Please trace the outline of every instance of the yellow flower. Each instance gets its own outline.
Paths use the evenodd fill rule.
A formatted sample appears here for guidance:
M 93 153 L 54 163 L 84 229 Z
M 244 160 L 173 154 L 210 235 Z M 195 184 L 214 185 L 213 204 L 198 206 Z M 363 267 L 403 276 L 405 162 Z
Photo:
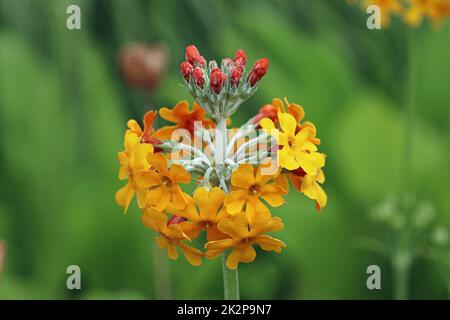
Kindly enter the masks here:
M 160 109 L 160 114 L 162 118 L 168 121 L 175 123 L 175 125 L 171 126 L 167 126 L 162 128 L 158 130 L 158 137 L 165 139 L 170 139 L 173 132 L 177 129 L 187 129 L 192 135 L 194 132 L 194 125 L 196 121 L 202 122 L 203 128 L 211 128 L 215 124 L 211 120 L 206 118 L 206 111 L 202 108 L 195 102 L 192 111 L 189 111 L 189 103 L 186 101 L 181 101 L 171 110 L 165 107 Z
M 380 9 L 381 19 L 381 23 L 384 27 L 390 24 L 390 18 L 391 14 L 398 14 L 402 12 L 403 8 L 401 4 L 398 0 L 365 0 L 364 3 L 364 7 L 365 9 L 370 6 L 373 5 L 378 6 Z
M 449 17 L 450 9 L 450 0 L 410 0 L 409 3 L 410 3 L 409 7 L 405 13 L 404 18 L 406 23 L 413 27 L 417 27 L 421 24 L 424 17 L 428 17 L 434 26 L 438 26 L 441 20 Z
M 148 228 L 157 232 L 161 235 L 156 238 L 158 246 L 162 249 L 166 249 L 169 258 L 176 260 L 178 257 L 177 247 L 180 247 L 189 263 L 196 266 L 200 265 L 203 254 L 201 251 L 186 244 L 185 241 L 191 241 L 191 240 L 186 230 L 192 228 L 191 223 L 189 222 L 185 222 L 170 224 L 166 215 L 163 213 L 150 208 L 143 209 L 142 220 L 143 224 Z
M 264 199 L 267 203 L 274 207 L 278 207 L 285 203 L 283 196 L 286 192 L 277 182 L 269 182 L 278 176 L 280 169 L 276 174 L 270 175 L 261 173 L 262 165 L 256 168 L 249 164 L 242 164 L 232 173 L 231 180 L 232 189 L 225 199 L 225 207 L 230 214 L 235 214 L 241 212 L 244 208 L 251 222 L 257 214 L 261 214 L 270 215 L 269 210 L 260 198 Z
M 179 183 L 189 183 L 190 179 L 189 173 L 179 164 L 171 164 L 170 170 L 168 166 L 168 161 L 166 157 L 160 153 L 148 154 L 148 160 L 153 169 L 149 173 L 150 178 L 148 182 L 150 189 L 147 193 L 146 198 L 146 204 L 160 211 L 164 210 L 171 204 L 178 210 L 183 209 L 186 205 L 188 200 L 186 195 L 180 188 Z
M 210 241 L 226 238 L 226 236 L 217 229 L 217 225 L 220 221 L 229 216 L 223 205 L 225 196 L 225 193 L 220 188 L 216 187 L 209 190 L 203 187 L 196 189 L 192 199 L 190 196 L 187 206 L 182 210 L 177 210 L 170 212 L 187 219 L 193 224 L 192 232 L 195 238 L 201 230 L 206 230 L 207 234 L 207 240 Z
M 261 127 L 276 138 L 280 148 L 278 152 L 278 159 L 280 166 L 289 170 L 294 170 L 300 167 L 309 174 L 317 175 L 317 170 L 325 165 L 325 155 L 317 152 L 317 147 L 314 140 L 316 133 L 315 127 L 309 126 L 304 126 L 300 131 L 296 132 L 297 124 L 295 117 L 288 113 L 278 112 L 278 121 L 282 131 L 276 130 L 274 123 L 271 119 L 267 118 L 262 119 L 260 122 Z
M 287 247 L 282 241 L 263 234 L 269 232 L 283 230 L 283 224 L 281 219 L 277 217 L 272 218 L 264 216 L 258 216 L 250 225 L 247 215 L 243 213 L 238 213 L 218 223 L 218 229 L 230 237 L 227 239 L 208 242 L 205 246 L 207 250 L 206 255 L 207 259 L 214 259 L 226 249 L 232 249 L 226 261 L 226 266 L 233 270 L 237 268 L 239 262 L 248 263 L 253 262 L 256 257 L 256 252 L 252 245 L 256 244 L 266 251 L 270 251 L 281 252 L 281 248 Z
M 136 142 L 136 136 L 131 132 L 127 132 L 125 139 L 125 151 L 119 152 L 118 156 L 120 165 L 119 174 L 119 179 L 122 180 L 128 179 L 127 183 L 124 187 L 117 191 L 115 198 L 117 203 L 124 208 L 124 213 L 126 213 L 132 199 L 135 194 L 138 202 L 139 207 L 143 208 L 145 205 L 145 199 L 148 188 L 151 184 L 151 175 L 149 170 L 150 165 L 146 157 L 153 152 L 153 146 L 149 144 L 139 144 L 139 141 Z

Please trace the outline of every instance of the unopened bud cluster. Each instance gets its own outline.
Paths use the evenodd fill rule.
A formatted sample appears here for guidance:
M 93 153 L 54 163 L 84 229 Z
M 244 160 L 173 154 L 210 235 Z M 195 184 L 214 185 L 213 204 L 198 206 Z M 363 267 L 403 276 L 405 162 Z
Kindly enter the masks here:
M 185 61 L 181 63 L 180 72 L 184 79 L 190 93 L 197 102 L 207 111 L 209 115 L 215 119 L 223 119 L 232 115 L 242 103 L 246 100 L 256 91 L 258 83 L 267 72 L 269 65 L 269 61 L 266 57 L 256 61 L 250 72 L 246 73 L 245 67 L 247 62 L 246 53 L 241 49 L 237 50 L 233 59 L 227 57 L 222 60 L 220 66 L 214 60 L 207 62 L 194 45 L 191 45 L 186 48 Z

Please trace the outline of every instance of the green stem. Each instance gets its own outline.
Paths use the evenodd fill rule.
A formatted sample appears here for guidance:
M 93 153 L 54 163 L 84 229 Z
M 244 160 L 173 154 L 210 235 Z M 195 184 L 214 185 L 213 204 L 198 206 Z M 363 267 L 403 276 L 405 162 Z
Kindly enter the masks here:
M 394 300 L 408 300 L 409 282 L 410 258 L 409 254 L 402 252 L 398 252 L 393 258 L 393 270 L 394 292 Z
M 226 260 L 228 255 L 224 252 L 222 255 L 222 269 L 223 273 L 224 291 L 224 299 L 227 300 L 239 300 L 239 287 L 238 270 L 232 270 L 227 268 L 226 264 Z

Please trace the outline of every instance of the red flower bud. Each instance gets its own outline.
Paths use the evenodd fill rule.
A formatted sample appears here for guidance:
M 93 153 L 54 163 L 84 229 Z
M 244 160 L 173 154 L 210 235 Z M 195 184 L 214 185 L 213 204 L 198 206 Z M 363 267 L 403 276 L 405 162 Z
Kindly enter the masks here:
M 198 87 L 203 88 L 205 81 L 204 77 L 203 72 L 200 67 L 196 67 L 193 72 L 193 78 L 195 82 Z
M 180 73 L 184 78 L 188 83 L 190 78 L 194 70 L 194 67 L 187 61 L 185 61 L 181 63 L 180 69 Z
M 183 222 L 187 220 L 186 219 L 180 216 L 174 215 L 168 220 L 167 224 L 168 226 L 174 224 L 178 224 Z
M 193 45 L 190 45 L 186 47 L 185 59 L 191 64 L 193 65 L 196 61 L 200 55 L 200 54 L 197 48 Z
M 230 81 L 233 86 L 237 86 L 239 85 L 243 70 L 240 68 L 234 68 L 231 73 L 230 77 Z
M 245 51 L 241 49 L 238 49 L 236 52 L 234 60 L 235 64 L 236 62 L 240 62 L 243 67 L 245 65 L 247 60 Z
M 213 91 L 217 94 L 219 94 L 222 87 L 227 79 L 227 77 L 225 73 L 224 73 L 219 69 L 215 69 L 211 72 L 210 79 L 210 86 Z
M 186 49 L 185 58 L 191 65 L 196 66 L 198 65 L 203 67 L 204 66 L 206 65 L 206 61 L 203 56 L 201 56 L 198 50 L 195 45 L 189 45 L 191 46 L 187 46 Z
M 249 75 L 248 78 L 251 84 L 251 86 L 254 86 L 257 82 L 261 80 L 261 79 L 266 73 L 269 67 L 269 61 L 266 57 L 256 61 L 254 65 L 252 70 Z

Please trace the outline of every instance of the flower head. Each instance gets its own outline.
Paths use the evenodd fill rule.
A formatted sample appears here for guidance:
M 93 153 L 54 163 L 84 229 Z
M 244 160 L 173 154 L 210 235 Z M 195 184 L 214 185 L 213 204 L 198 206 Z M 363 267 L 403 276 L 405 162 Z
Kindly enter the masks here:
M 190 246 L 185 243 L 187 241 L 191 241 L 188 230 L 191 228 L 191 223 L 186 221 L 180 221 L 180 220 L 170 223 L 170 220 L 168 221 L 167 215 L 154 209 L 147 208 L 143 210 L 143 213 L 141 218 L 143 223 L 146 227 L 159 233 L 160 236 L 156 238 L 156 242 L 161 249 L 167 250 L 168 257 L 174 260 L 178 258 L 177 246 L 179 247 L 190 264 L 197 266 L 201 264 L 201 260 L 203 253 L 197 249 Z
M 261 198 L 267 202 L 270 206 L 277 207 L 285 203 L 283 196 L 286 192 L 278 183 L 273 181 L 278 175 L 280 170 L 275 174 L 263 174 L 261 171 L 263 167 L 262 165 L 256 168 L 249 164 L 242 164 L 232 173 L 231 180 L 232 191 L 226 196 L 224 204 L 227 210 L 230 214 L 236 214 L 244 210 L 251 221 L 258 215 L 270 215 L 269 209 L 261 200 Z
M 450 0 L 410 0 L 409 5 L 407 9 L 404 14 L 404 19 L 406 23 L 413 27 L 416 27 L 420 25 L 425 17 L 429 19 L 433 25 L 437 27 L 442 20 L 449 17 L 450 13 Z
M 274 251 L 278 253 L 286 246 L 282 241 L 264 234 L 270 232 L 279 231 L 283 229 L 283 224 L 281 219 L 277 217 L 272 218 L 263 215 L 256 217 L 251 223 L 245 213 L 238 213 L 221 221 L 218 225 L 218 229 L 223 233 L 227 235 L 227 239 L 208 242 L 205 246 L 206 250 L 206 258 L 213 259 L 227 249 L 232 250 L 226 261 L 226 266 L 232 270 L 236 269 L 240 262 L 247 263 L 253 262 L 256 257 L 256 252 L 252 245 L 259 245 L 264 251 Z

